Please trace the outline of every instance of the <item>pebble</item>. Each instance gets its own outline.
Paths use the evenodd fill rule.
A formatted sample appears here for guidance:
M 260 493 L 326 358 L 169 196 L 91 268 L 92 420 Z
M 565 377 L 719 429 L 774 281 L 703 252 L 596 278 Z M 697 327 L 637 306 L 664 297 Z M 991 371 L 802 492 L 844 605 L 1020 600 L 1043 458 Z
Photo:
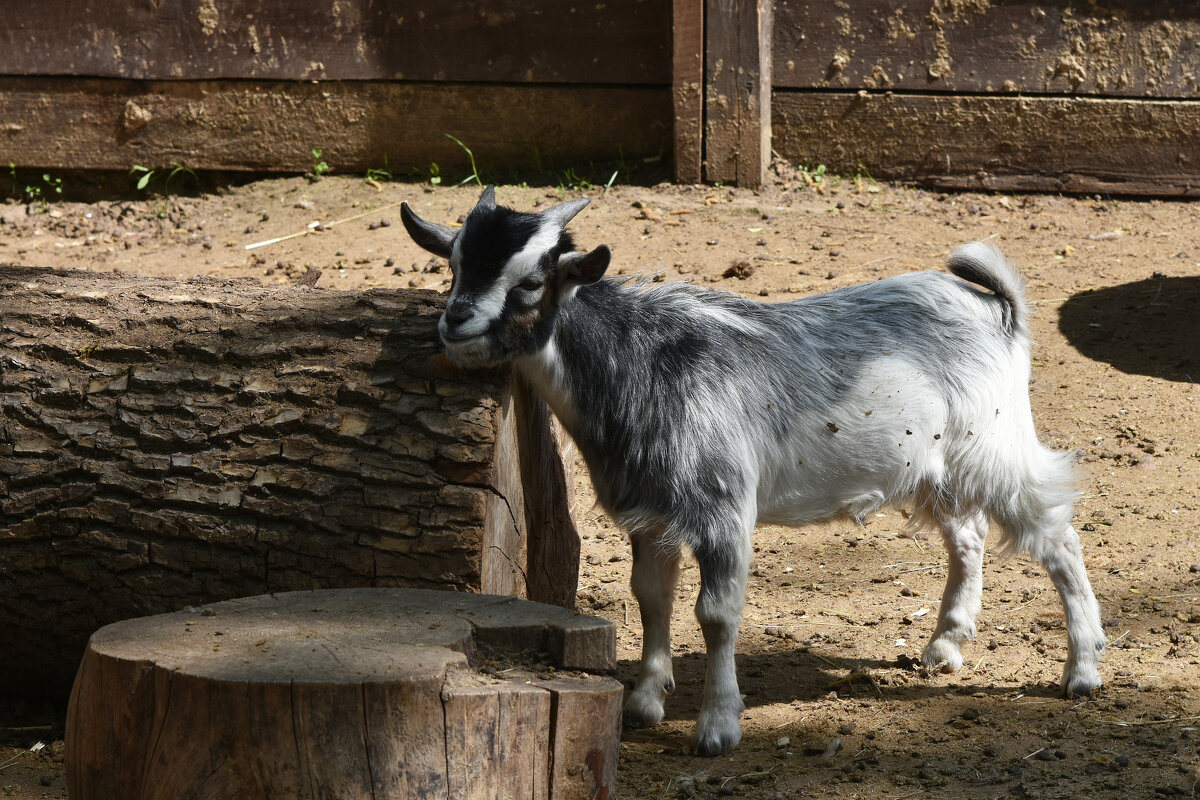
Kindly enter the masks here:
M 388 267 L 394 266 L 395 262 L 394 258 L 388 257 L 390 258 L 387 258 L 384 264 L 387 268 Z
M 1125 768 L 1129 766 L 1131 762 L 1130 756 L 1125 755 L 1119 755 L 1115 760 L 1116 765 L 1121 768 Z

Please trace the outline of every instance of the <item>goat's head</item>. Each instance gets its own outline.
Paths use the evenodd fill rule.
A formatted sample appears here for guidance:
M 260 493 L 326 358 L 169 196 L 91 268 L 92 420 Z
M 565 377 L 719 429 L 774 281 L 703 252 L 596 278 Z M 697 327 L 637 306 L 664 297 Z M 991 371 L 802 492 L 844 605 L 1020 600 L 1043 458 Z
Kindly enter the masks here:
M 459 230 L 420 219 L 405 203 L 400 210 L 403 222 L 412 239 L 424 249 L 448 259 L 454 277 L 446 309 L 439 322 L 439 333 L 449 358 L 465 367 L 499 364 L 518 356 L 532 354 L 544 346 L 551 335 L 559 307 L 581 286 L 600 280 L 610 262 L 610 251 L 604 244 L 587 253 L 577 252 L 565 227 L 590 201 L 584 198 L 566 202 L 532 215 L 496 205 L 493 187 L 487 187 Z

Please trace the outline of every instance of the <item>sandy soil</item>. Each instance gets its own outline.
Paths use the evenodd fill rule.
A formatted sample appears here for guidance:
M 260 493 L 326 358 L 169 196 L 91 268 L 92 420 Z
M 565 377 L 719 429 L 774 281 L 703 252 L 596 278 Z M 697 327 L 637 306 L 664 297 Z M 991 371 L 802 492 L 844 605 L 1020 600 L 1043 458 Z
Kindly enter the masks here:
M 1061 607 L 1046 574 L 1025 559 L 987 561 L 979 638 L 963 650 L 968 663 L 956 674 L 924 674 L 912 664 L 933 627 L 945 574 L 945 557 L 937 538 L 907 535 L 900 512 L 880 513 L 860 529 L 844 522 L 799 530 L 760 526 L 739 652 L 739 672 L 747 704 L 744 743 L 730 756 L 703 760 L 686 754 L 702 688 L 703 648 L 691 611 L 699 581 L 694 563 L 685 567 L 677 596 L 675 659 L 678 690 L 660 727 L 626 733 L 621 752 L 620 798 L 775 797 L 1192 797 L 1200 780 L 1199 606 L 1200 364 L 1200 204 L 1085 198 L 948 194 L 800 173 L 780 166 L 775 184 L 759 193 L 701 186 L 620 187 L 588 192 L 594 203 L 571 225 L 581 246 L 611 245 L 616 273 L 655 272 L 776 302 L 917 269 L 938 268 L 953 244 L 991 236 L 1025 272 L 1036 317 L 1032 395 L 1039 431 L 1051 446 L 1080 452 L 1082 480 L 1076 523 L 1110 637 L 1101 690 L 1090 700 L 1062 700 L 1056 686 L 1066 652 Z M 397 203 L 407 199 L 424 217 L 451 224 L 472 206 L 479 188 L 436 188 L 329 177 L 312 184 L 300 178 L 264 181 L 197 198 L 0 207 L 0 262 L 189 277 L 196 274 L 254 277 L 268 283 L 318 278 L 320 288 L 449 287 L 447 270 L 410 243 L 399 224 Z M 627 587 L 631 561 L 623 536 L 598 509 L 581 464 L 573 506 L 584 541 L 579 608 L 616 621 L 623 679 L 632 679 L 641 640 L 637 612 Z M 0 797 L 64 797 L 60 712 L 52 705 L 9 701 L 0 712 L 0 737 L 15 747 L 0 750 Z M 542 207 L 573 194 L 545 187 L 501 186 L 498 200 L 521 210 Z M 311 233 L 250 250 L 244 246 L 307 230 Z M 49 745 L 35 754 L 24 750 L 40 739 Z

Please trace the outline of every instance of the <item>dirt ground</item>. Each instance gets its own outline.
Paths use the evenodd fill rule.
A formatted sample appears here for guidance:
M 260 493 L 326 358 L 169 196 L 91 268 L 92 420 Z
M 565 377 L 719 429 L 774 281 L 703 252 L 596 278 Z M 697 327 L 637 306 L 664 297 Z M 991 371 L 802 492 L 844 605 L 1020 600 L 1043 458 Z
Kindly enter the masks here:
M 1200 402 L 1200 204 L 1103 198 L 946 194 L 807 173 L 780 165 L 773 185 L 760 192 L 700 186 L 618 187 L 585 191 L 594 202 L 571 226 L 581 246 L 611 245 L 616 273 L 652 272 L 777 302 L 912 270 L 938 268 L 953 244 L 992 237 L 1023 270 L 1036 317 L 1032 396 L 1038 428 L 1051 447 L 1079 451 L 1082 493 L 1076 521 L 1109 636 L 1101 690 L 1089 700 L 1063 700 L 1056 689 L 1066 651 L 1061 605 L 1045 573 L 1026 559 L 988 559 L 978 640 L 963 649 L 967 663 L 957 674 L 924 674 L 912 664 L 935 624 L 946 561 L 937 537 L 906 535 L 899 510 L 878 514 L 861 528 L 843 522 L 800 530 L 760 526 L 737 662 L 746 702 L 743 743 L 729 756 L 703 760 L 686 754 L 702 691 L 703 647 L 691 610 L 699 583 L 695 564 L 685 566 L 677 595 L 675 665 L 678 687 L 664 723 L 650 730 L 626 732 L 621 748 L 619 798 L 793 798 L 1192 797 L 1200 783 L 1200 605 Z M 253 277 L 267 283 L 319 278 L 321 288 L 449 287 L 447 269 L 411 244 L 399 223 L 398 203 L 406 199 L 426 218 L 452 224 L 474 204 L 479 187 L 448 188 L 328 177 L 267 180 L 196 198 L 150 197 L 133 201 L 0 206 L 0 262 L 187 277 L 199 274 Z M 580 464 L 573 508 L 584 540 L 579 608 L 617 623 L 622 679 L 633 679 L 641 640 L 637 611 L 627 587 L 631 562 L 626 540 L 600 510 Z M 60 707 L 10 701 L 0 715 L 0 797 L 64 797 Z M 500 186 L 499 202 L 528 211 L 577 194 L 549 187 Z M 305 235 L 247 250 L 248 245 L 306 231 Z

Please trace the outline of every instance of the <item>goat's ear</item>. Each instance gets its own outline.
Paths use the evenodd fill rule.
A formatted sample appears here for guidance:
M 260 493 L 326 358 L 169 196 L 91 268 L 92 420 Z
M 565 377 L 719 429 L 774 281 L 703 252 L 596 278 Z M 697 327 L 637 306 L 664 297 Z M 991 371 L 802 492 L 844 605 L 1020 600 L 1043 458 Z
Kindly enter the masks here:
M 456 229 L 426 221 L 417 216 L 405 202 L 401 204 L 401 216 L 403 223 L 411 238 L 421 247 L 434 254 L 445 258 L 449 258 L 454 240 L 457 234 Z
M 609 265 L 611 258 L 611 251 L 607 245 L 601 245 L 587 253 L 573 252 L 559 256 L 558 267 L 567 286 L 575 286 L 595 283 L 603 276 Z
M 590 203 L 590 198 L 580 198 L 553 206 L 540 212 L 540 216 L 563 228 L 585 207 Z

